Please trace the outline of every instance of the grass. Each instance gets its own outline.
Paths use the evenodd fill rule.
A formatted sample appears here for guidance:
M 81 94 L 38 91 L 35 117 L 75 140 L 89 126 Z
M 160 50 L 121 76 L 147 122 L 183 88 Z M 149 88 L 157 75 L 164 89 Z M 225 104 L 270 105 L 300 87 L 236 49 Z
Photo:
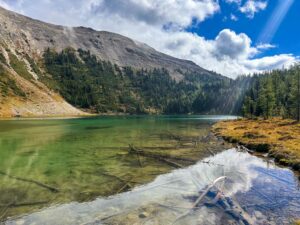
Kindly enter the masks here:
M 21 97 L 25 97 L 26 96 L 25 92 L 23 92 L 17 85 L 15 81 L 11 78 L 10 77 L 5 70 L 1 64 L 0 65 L 0 94 L 4 97 L 9 96 L 9 95 L 11 92 L 16 95 Z
M 7 65 L 7 64 L 6 60 L 4 56 L 0 51 L 0 62 L 1 62 Z
M 300 171 L 300 124 L 292 120 L 283 120 L 279 118 L 275 118 L 268 120 L 261 119 L 253 120 L 242 119 L 233 121 L 225 121 L 218 123 L 213 127 L 213 131 L 219 136 L 221 136 L 227 141 L 244 145 L 250 149 L 262 152 L 268 152 L 280 163 L 284 165 L 291 166 L 296 170 Z
M 10 52 L 9 51 L 10 64 L 11 66 L 15 71 L 17 73 L 24 78 L 30 81 L 31 80 L 33 79 L 32 75 L 28 72 L 28 69 L 25 63 L 19 60 L 15 55 Z

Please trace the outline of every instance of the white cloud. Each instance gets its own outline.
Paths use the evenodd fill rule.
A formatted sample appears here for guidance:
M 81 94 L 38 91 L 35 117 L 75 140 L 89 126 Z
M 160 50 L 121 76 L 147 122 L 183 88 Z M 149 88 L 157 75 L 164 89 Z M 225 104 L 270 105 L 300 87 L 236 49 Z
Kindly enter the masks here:
M 20 11 L 29 16 L 49 22 L 65 25 L 74 26 L 85 26 L 92 27 L 99 30 L 104 30 L 119 33 L 145 43 L 165 53 L 179 58 L 188 59 L 193 61 L 202 67 L 232 77 L 242 74 L 247 74 L 284 66 L 293 63 L 297 59 L 293 56 L 284 54 L 258 59 L 253 59 L 263 48 L 256 47 L 252 46 L 251 40 L 245 33 L 237 34 L 231 30 L 227 29 L 220 31 L 216 38 L 208 40 L 198 35 L 184 31 L 195 21 L 200 22 L 213 15 L 219 11 L 219 5 L 217 0 L 129 0 L 125 1 L 121 0 L 76 0 L 70 1 L 58 0 L 54 1 L 50 0 L 41 0 L 37 1 L 29 0 L 16 1 L 10 0 L 0 0 L 0 2 L 5 3 L 16 11 Z
M 225 0 L 225 2 L 230 4 L 234 3 L 240 5 L 241 4 L 241 0 Z
M 266 9 L 268 4 L 267 1 L 253 0 L 247 0 L 247 2 L 242 6 L 238 9 L 243 13 L 246 14 L 248 18 L 254 18 L 254 15 L 258 12 Z
M 230 18 L 232 21 L 238 21 L 238 17 L 236 15 L 232 14 L 231 13 Z
M 271 57 L 264 57 L 259 59 L 249 60 L 245 61 L 244 64 L 247 68 L 251 70 L 255 70 L 258 72 L 264 70 L 281 69 L 284 67 L 288 67 L 292 66 L 295 62 L 295 60 L 296 60 L 294 56 L 290 54 L 283 54 L 279 55 L 275 55 Z
M 6 8 L 7 9 L 11 9 L 11 8 L 8 3 L 4 0 L 0 0 L 0 6 Z
M 133 20 L 143 21 L 148 24 L 152 24 L 157 25 L 173 23 L 183 27 L 189 26 L 191 23 L 193 18 L 197 19 L 198 21 L 202 21 L 209 16 L 214 14 L 215 12 L 219 10 L 219 6 L 217 2 L 212 0 L 204 0 L 200 1 L 194 0 L 181 0 L 177 1 L 171 0 L 163 0 L 165 1 L 157 0 L 130 0 L 126 1 L 120 0 L 104 0 L 99 4 L 93 4 L 94 12 L 108 12 L 109 14 L 113 13 Z
M 195 18 L 199 23 L 219 10 L 218 0 L 163 0 L 126 0 L 75 0 L 71 1 L 59 0 L 54 1 L 48 0 L 41 0 L 37 1 L 29 0 L 0 0 L 2 2 L 12 6 L 18 11 L 24 10 L 27 13 L 33 13 L 37 17 L 43 16 L 43 18 L 56 23 L 64 23 L 69 25 L 71 19 L 61 20 L 61 18 L 72 14 L 72 21 L 80 20 L 79 21 L 92 19 L 105 16 L 123 18 L 129 21 L 136 21 L 155 26 L 174 24 L 180 27 L 185 27 L 190 25 Z M 33 11 L 38 8 L 40 10 Z
M 256 46 L 256 48 L 260 50 L 265 50 L 275 48 L 278 46 L 272 44 L 266 43 L 262 44 L 262 43 Z
M 251 47 L 251 40 L 245 33 L 237 34 L 235 32 L 228 29 L 223 29 L 216 38 L 215 41 L 215 52 L 217 56 L 221 58 L 224 57 L 229 57 L 232 59 L 243 59 L 248 58 L 256 54 L 257 52 L 256 48 Z

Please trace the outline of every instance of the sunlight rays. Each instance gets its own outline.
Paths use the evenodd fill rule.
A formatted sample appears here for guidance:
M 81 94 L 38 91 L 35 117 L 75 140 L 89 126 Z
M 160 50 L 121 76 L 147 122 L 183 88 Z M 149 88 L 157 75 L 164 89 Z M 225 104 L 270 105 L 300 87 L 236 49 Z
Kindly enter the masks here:
M 283 0 L 285 1 L 279 0 L 276 8 L 275 9 L 275 10 L 269 19 L 265 27 L 261 33 L 258 39 L 258 43 L 270 43 L 280 26 L 287 14 L 289 10 L 293 4 L 295 0 Z

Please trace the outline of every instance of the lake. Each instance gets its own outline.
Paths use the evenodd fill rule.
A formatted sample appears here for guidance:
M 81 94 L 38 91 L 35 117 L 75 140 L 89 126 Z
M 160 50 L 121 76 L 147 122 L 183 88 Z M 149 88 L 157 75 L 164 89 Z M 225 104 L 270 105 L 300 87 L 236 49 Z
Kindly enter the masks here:
M 190 212 L 190 207 L 200 193 L 218 178 L 227 177 L 216 185 L 225 197 L 224 201 L 239 207 L 250 221 L 260 224 L 289 224 L 290 220 L 300 215 L 300 195 L 297 178 L 290 170 L 277 167 L 274 163 L 248 154 L 225 143 L 210 133 L 211 125 L 220 120 L 236 118 L 228 116 L 106 116 L 99 117 L 71 119 L 29 120 L 24 119 L 0 121 L 0 217 L 4 224 L 154 224 L 224 224 L 224 221 L 239 221 L 239 225 L 245 222 L 228 213 L 220 203 L 214 202 L 216 196 L 205 200 Z

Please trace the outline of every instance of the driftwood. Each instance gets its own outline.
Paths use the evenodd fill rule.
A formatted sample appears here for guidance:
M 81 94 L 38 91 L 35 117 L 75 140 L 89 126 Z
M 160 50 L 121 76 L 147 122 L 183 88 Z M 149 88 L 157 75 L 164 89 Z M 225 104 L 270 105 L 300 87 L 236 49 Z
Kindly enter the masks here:
M 243 152 L 247 152 L 251 154 L 256 153 L 254 151 L 249 149 L 242 145 L 237 145 L 237 147 L 236 147 L 238 151 Z
M 11 208 L 23 207 L 30 206 L 43 205 L 49 203 L 49 201 L 39 201 L 37 202 L 29 202 L 17 203 L 13 203 L 5 205 L 0 204 L 0 207 Z
M 128 183 L 129 187 L 130 186 L 131 189 L 132 187 L 129 183 L 136 183 L 132 181 L 131 180 L 133 178 L 129 178 L 131 179 L 129 180 L 126 180 L 118 176 L 112 174 L 106 173 L 101 173 L 102 175 L 113 178 L 120 181 L 122 183 Z
M 9 209 L 10 208 L 14 208 L 30 206 L 43 205 L 48 203 L 48 201 L 32 202 L 15 203 L 14 201 L 12 202 L 11 202 L 7 204 L 0 204 L 0 209 L 3 208 L 2 213 L 0 210 L 0 222 L 5 219 L 5 217 Z
M 215 154 L 214 151 L 213 153 L 211 149 L 207 148 L 204 149 L 206 150 L 213 156 L 215 156 Z
M 142 169 L 143 165 L 142 162 L 140 158 L 140 154 L 139 153 L 135 154 L 137 155 L 137 159 L 139 163 L 139 165 Z
M 179 158 L 172 157 L 164 155 L 152 154 L 154 153 L 147 152 L 143 150 L 135 148 L 133 145 L 129 145 L 130 151 L 128 152 L 138 154 L 145 157 L 152 158 L 156 159 L 169 165 L 175 168 L 183 168 L 183 166 L 177 163 L 170 160 L 171 159 L 176 159 L 178 160 Z M 181 157 L 180 160 L 182 160 Z
M 166 132 L 169 134 L 167 136 L 170 138 L 179 142 L 207 142 L 209 137 L 211 137 L 211 135 L 207 135 L 205 138 L 201 137 L 186 136 L 182 136 L 174 134 L 170 132 Z
M 191 208 L 185 213 L 177 218 L 173 223 L 174 224 L 175 224 L 180 220 L 189 215 L 192 211 L 200 208 L 201 202 L 205 197 L 212 198 L 214 199 L 210 202 L 203 205 L 214 206 L 218 206 L 222 209 L 223 209 L 226 214 L 241 224 L 248 225 L 253 224 L 249 215 L 240 207 L 238 203 L 227 197 L 223 197 L 222 190 L 219 190 L 216 186 L 216 184 L 227 179 L 228 178 L 224 176 L 217 179 L 203 191 L 193 204 Z M 217 190 L 216 192 L 212 191 L 213 187 Z
M 132 178 L 130 180 L 125 183 L 124 181 L 124 185 L 116 192 L 118 194 L 123 191 L 128 189 L 132 189 L 132 185 L 131 187 L 130 182 Z
M 177 150 L 191 149 L 191 146 L 181 146 L 180 149 L 177 148 L 179 147 L 175 146 L 158 146 L 152 147 L 146 146 L 148 147 L 140 147 L 141 149 L 148 150 L 157 150 L 166 151 Z M 128 149 L 127 147 L 126 149 Z
M 56 188 L 45 184 L 38 181 L 33 180 L 31 179 L 23 178 L 7 174 L 7 173 L 0 171 L 0 175 L 6 176 L 12 179 L 15 179 L 16 180 L 25 182 L 34 184 L 41 187 L 46 189 L 54 193 L 60 192 L 58 191 L 60 190 Z
M 169 133 L 166 136 L 171 139 L 177 141 L 177 147 L 176 145 L 177 149 L 180 145 L 180 148 L 190 148 L 190 146 L 186 146 L 185 144 L 191 143 L 189 144 L 194 144 L 194 146 L 195 148 L 200 140 L 201 143 L 201 141 L 200 137 L 181 136 L 174 134 L 170 132 L 166 132 Z
M 145 156 L 145 157 L 149 156 L 160 157 L 173 160 L 184 161 L 190 163 L 195 163 L 199 160 L 197 160 L 186 158 L 174 156 L 163 154 L 157 154 L 146 151 L 140 148 L 136 148 L 135 146 L 131 145 L 129 145 L 129 149 L 130 151 L 135 153 L 137 152 L 141 155 Z
M 105 176 L 107 176 L 115 179 L 121 182 L 122 183 L 122 187 L 121 185 L 120 188 L 113 194 L 118 194 L 124 191 L 124 190 L 133 189 L 133 185 L 132 187 L 131 183 L 138 183 L 131 180 L 133 179 L 132 177 L 128 180 L 126 180 L 118 176 L 106 173 L 101 173 Z
M 198 197 L 190 209 L 185 213 L 177 218 L 173 223 L 174 224 L 175 224 L 181 219 L 189 215 L 192 211 L 193 210 L 195 209 L 200 202 L 214 186 L 219 182 L 226 179 L 226 177 L 221 177 L 217 179 L 212 183 L 212 184 L 208 186 L 204 192 Z

